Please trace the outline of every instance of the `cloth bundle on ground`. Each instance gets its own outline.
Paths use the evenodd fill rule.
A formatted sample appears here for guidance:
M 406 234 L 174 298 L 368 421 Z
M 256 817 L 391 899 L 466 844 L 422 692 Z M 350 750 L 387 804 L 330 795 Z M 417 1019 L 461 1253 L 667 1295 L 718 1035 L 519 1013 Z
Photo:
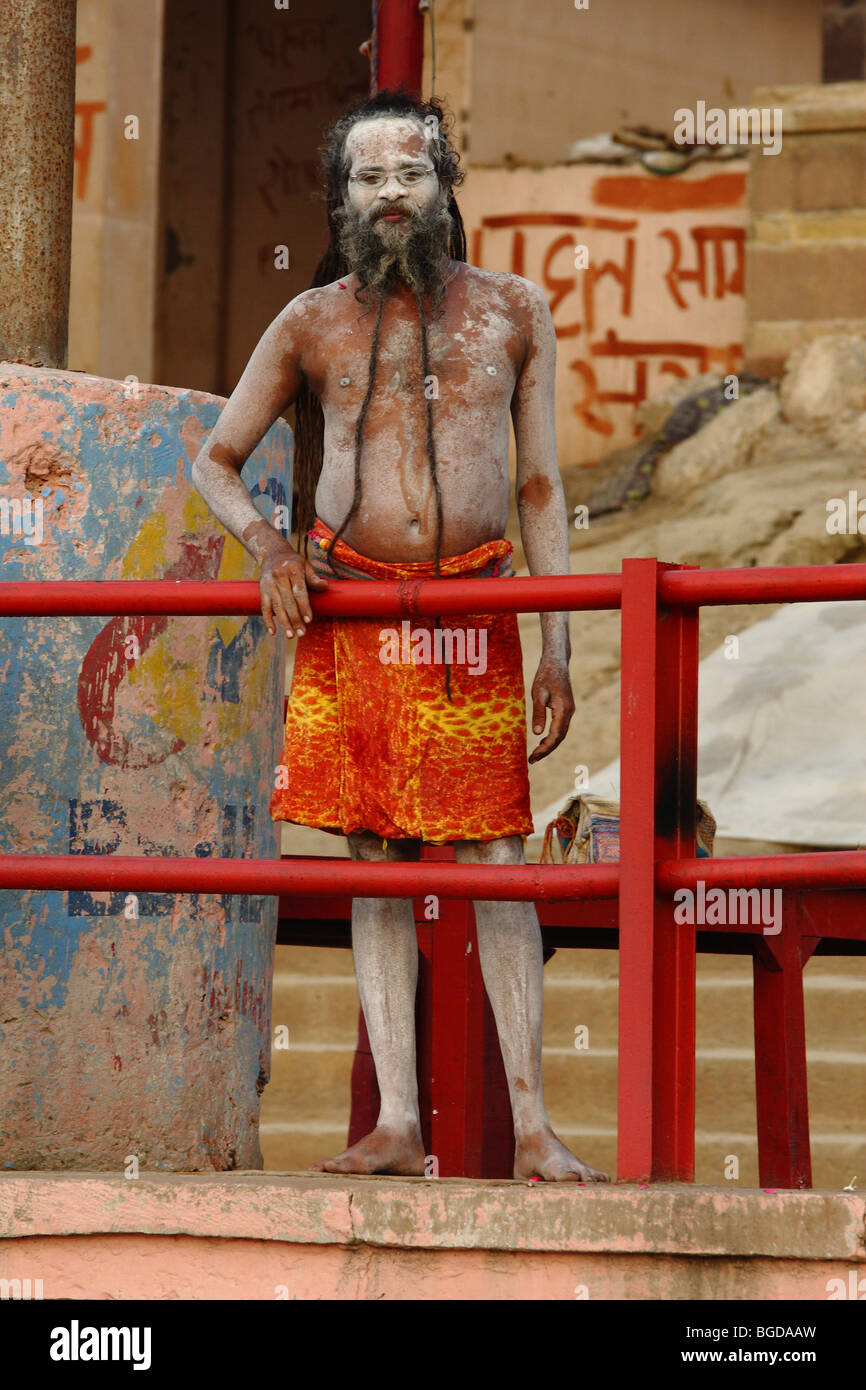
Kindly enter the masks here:
M 282 760 L 269 808 L 272 818 L 343 833 L 365 828 L 384 838 L 418 838 L 433 844 L 459 839 L 487 840 L 533 832 L 529 792 L 522 655 L 515 613 L 443 616 L 438 634 L 434 618 L 392 619 L 315 618 L 297 645 Z M 330 579 L 399 580 L 435 578 L 435 561 L 396 563 L 372 560 L 338 540 L 333 556 L 336 576 L 326 556 L 335 533 L 317 517 L 311 532 L 311 562 L 316 572 Z M 513 546 L 501 538 L 462 554 L 440 558 L 440 577 L 508 577 Z M 446 693 L 445 658 L 450 675 L 451 701 Z
M 618 802 L 591 795 L 581 795 L 573 798 L 560 815 L 547 825 L 540 859 L 540 863 L 616 863 L 620 857 L 620 807 Z M 697 804 L 696 831 L 697 857 L 712 857 L 716 823 L 707 805 L 699 800 Z

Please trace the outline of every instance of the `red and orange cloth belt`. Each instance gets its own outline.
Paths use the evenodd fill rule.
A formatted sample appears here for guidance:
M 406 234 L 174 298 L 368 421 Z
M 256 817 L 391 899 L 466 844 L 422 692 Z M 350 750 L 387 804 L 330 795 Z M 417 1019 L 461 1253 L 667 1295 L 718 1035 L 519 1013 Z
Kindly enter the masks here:
M 486 840 L 532 833 L 522 658 L 516 614 L 442 616 L 439 634 L 433 618 L 393 619 L 315 618 L 297 644 L 282 759 L 270 805 L 271 818 L 343 833 L 365 829 L 385 838 L 418 838 L 433 844 L 460 839 Z M 336 578 L 396 580 L 435 577 L 435 561 L 393 563 L 365 558 L 340 539 L 334 551 Z M 512 575 L 510 541 L 490 541 L 464 554 L 440 558 L 440 576 L 501 577 Z M 334 532 L 317 517 L 311 532 L 311 563 L 317 572 L 334 579 L 326 557 Z M 450 672 L 451 703 L 445 689 L 445 660 Z

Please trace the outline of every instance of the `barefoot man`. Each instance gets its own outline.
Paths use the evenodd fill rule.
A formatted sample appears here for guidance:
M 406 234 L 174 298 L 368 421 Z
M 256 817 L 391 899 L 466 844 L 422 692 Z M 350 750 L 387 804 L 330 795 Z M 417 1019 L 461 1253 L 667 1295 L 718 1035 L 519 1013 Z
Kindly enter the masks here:
M 517 439 L 517 507 L 527 563 L 535 576 L 569 573 L 568 520 L 557 462 L 554 419 L 555 332 L 544 293 L 520 275 L 486 272 L 466 264 L 463 227 L 452 189 L 465 177 L 446 133 L 441 105 L 383 91 L 346 114 L 329 132 L 323 152 L 331 244 L 310 290 L 293 299 L 266 330 L 193 468 L 193 483 L 223 524 L 259 563 L 263 621 L 299 637 L 281 766 L 270 808 L 272 817 L 346 834 L 352 859 L 417 861 L 423 843 L 453 843 L 459 863 L 523 864 L 523 836 L 531 832 L 523 682 L 516 614 L 423 619 L 383 629 L 380 620 L 313 618 L 308 594 L 327 588 L 327 575 L 352 579 L 511 575 L 511 544 L 503 538 L 509 510 L 509 416 Z M 382 1103 L 376 1128 L 346 1152 L 315 1166 L 318 1171 L 423 1175 L 425 1166 L 417 1093 L 414 1015 L 418 959 L 412 900 L 355 898 L 351 937 L 358 985 Z M 572 1155 L 551 1131 L 542 1096 L 542 942 L 533 903 L 475 902 L 480 965 L 495 1017 L 508 1082 L 515 1132 L 514 1177 L 575 1181 L 608 1181 Z M 297 551 L 259 514 L 240 476 L 243 464 L 279 414 L 296 402 Z M 535 763 L 561 744 L 573 713 L 567 613 L 542 613 L 543 654 L 532 687 L 532 730 L 543 737 L 528 759 Z

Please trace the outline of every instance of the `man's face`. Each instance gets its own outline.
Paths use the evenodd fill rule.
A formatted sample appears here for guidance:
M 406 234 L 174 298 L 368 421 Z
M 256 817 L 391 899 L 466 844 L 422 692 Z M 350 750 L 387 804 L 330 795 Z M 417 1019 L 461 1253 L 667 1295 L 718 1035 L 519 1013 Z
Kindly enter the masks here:
M 346 154 L 350 162 L 347 191 L 340 215 L 340 247 L 350 268 L 356 271 L 362 283 L 380 297 L 399 279 L 417 294 L 427 293 L 436 304 L 444 292 L 452 225 L 447 196 L 440 185 L 430 154 L 426 129 L 419 119 L 380 117 L 359 122 L 347 135 Z
M 392 228 L 405 230 L 410 218 L 431 211 L 440 197 L 439 183 L 429 152 L 429 142 L 425 128 L 420 122 L 412 119 L 380 118 L 360 122 L 348 133 L 346 151 L 350 164 L 347 203 L 362 219 L 372 222 L 383 237 L 390 236 Z

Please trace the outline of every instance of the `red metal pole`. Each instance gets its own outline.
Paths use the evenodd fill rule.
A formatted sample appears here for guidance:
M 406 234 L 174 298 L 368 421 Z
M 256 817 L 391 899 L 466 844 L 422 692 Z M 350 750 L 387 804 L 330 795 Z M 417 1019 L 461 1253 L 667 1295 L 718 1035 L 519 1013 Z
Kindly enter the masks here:
M 498 579 L 459 579 L 403 581 L 330 581 L 327 593 L 310 596 L 314 615 L 356 617 L 433 616 L 437 613 L 587 611 L 621 607 L 622 578 L 614 573 L 575 576 L 514 577 L 505 585 Z M 256 582 L 138 581 L 0 581 L 0 616 L 54 616 L 163 614 L 180 616 L 246 614 L 260 612 L 259 590 Z M 866 564 L 699 572 L 691 569 L 663 569 L 659 575 L 659 601 L 671 607 L 737 604 L 866 599 Z
M 583 610 L 614 609 L 619 606 L 621 583 L 619 575 L 510 578 L 505 585 L 501 579 L 448 579 L 416 581 L 329 581 L 329 590 L 309 595 L 314 616 L 407 617 L 452 613 L 558 611 L 574 607 Z M 149 614 L 181 616 L 251 614 L 261 612 L 259 585 L 254 581 L 221 581 L 122 580 L 116 581 L 0 581 L 0 616 L 104 616 Z
M 440 1176 L 482 1177 L 483 1107 L 480 1103 L 483 1084 L 484 989 L 480 974 L 474 916 L 469 902 L 442 901 L 439 906 L 439 915 L 432 925 L 432 984 L 429 1019 L 425 1021 L 431 1036 L 430 1100 L 431 1104 L 431 1152 L 437 1159 Z M 453 858 L 453 847 L 442 847 L 428 857 Z
M 552 902 L 605 900 L 616 898 L 621 871 L 618 865 L 546 865 L 368 864 L 289 856 L 282 860 L 85 855 L 0 854 L 0 889 L 17 887 L 54 889 L 87 888 L 98 890 L 145 888 L 150 891 L 279 894 L 331 896 L 337 891 L 347 895 L 411 897 L 431 893 L 450 898 Z M 866 851 L 840 851 L 759 859 L 661 861 L 657 873 L 658 891 L 665 894 L 703 879 L 708 886 L 768 887 L 859 888 L 866 886 Z
M 622 1181 L 650 1181 L 653 1167 L 653 997 L 655 872 L 654 867 L 655 700 L 656 656 L 656 560 L 623 561 L 622 605 L 619 952 L 618 1137 L 617 1176 Z
M 654 1069 L 656 1100 L 654 1131 L 654 1178 L 691 1183 L 694 1179 L 696 1001 L 696 926 L 675 923 L 673 897 L 660 894 L 656 885 L 655 910 L 656 945 L 654 1011 Z M 657 710 L 654 860 L 669 856 L 696 856 L 697 733 L 699 609 L 691 607 L 661 608 L 657 612 Z M 660 567 L 659 578 L 667 571 Z
M 866 598 L 866 564 L 772 567 L 707 571 L 671 568 L 659 576 L 659 600 L 665 604 L 713 606 L 744 603 L 801 602 Z
M 866 850 L 854 850 L 782 855 L 775 857 L 747 857 L 739 858 L 663 860 L 657 864 L 657 890 L 667 894 L 684 887 L 694 888 L 698 880 L 703 880 L 707 887 L 777 887 L 827 889 L 838 888 L 861 888 L 866 886 Z
M 88 888 L 92 890 L 261 894 L 304 893 L 328 896 L 338 890 L 350 896 L 415 897 L 432 893 L 445 898 L 499 901 L 566 901 L 577 898 L 599 899 L 616 897 L 619 872 L 616 865 L 553 866 L 426 863 L 369 863 L 348 861 L 338 864 L 323 858 L 258 859 L 149 857 L 135 856 L 0 854 L 0 888 L 18 887 L 52 889 Z
M 359 1008 L 358 1036 L 351 1078 L 351 1099 L 350 1116 L 346 1147 L 351 1147 L 376 1127 L 380 1108 L 380 1096 L 373 1058 L 363 1012 Z
M 623 561 L 622 622 L 621 789 L 619 931 L 620 963 L 619 1028 L 618 1175 L 621 1180 L 692 1180 L 694 1162 L 694 1046 L 695 930 L 674 927 L 672 902 L 656 898 L 656 860 L 664 855 L 694 852 L 696 761 L 697 613 L 658 610 L 659 562 L 641 559 Z
M 760 937 L 753 957 L 756 1100 L 759 1167 L 759 1181 L 762 1187 L 810 1188 L 812 1184 L 803 985 L 803 968 L 818 944 L 819 937 L 801 935 L 805 924 L 802 894 L 796 894 L 786 900 L 783 931 L 776 937 Z
M 405 87 L 411 96 L 420 97 L 423 65 L 424 14 L 418 0 L 379 0 L 374 9 L 376 24 L 374 39 L 376 48 L 375 91 Z

